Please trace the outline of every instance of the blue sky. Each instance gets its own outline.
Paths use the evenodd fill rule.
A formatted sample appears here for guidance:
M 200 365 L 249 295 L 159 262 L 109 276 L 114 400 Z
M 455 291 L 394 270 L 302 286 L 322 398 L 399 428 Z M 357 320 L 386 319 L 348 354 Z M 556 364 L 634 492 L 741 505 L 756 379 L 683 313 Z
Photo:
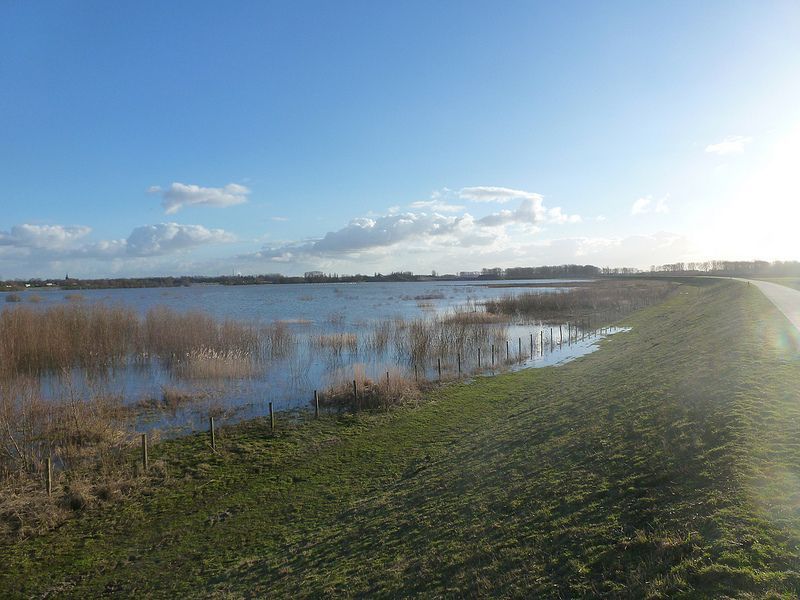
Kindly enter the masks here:
M 0 277 L 133 275 L 297 272 L 447 271 L 571 262 L 636 266 L 713 258 L 799 259 L 796 228 L 800 220 L 800 6 L 795 2 L 281 2 L 10 2 L 0 4 Z

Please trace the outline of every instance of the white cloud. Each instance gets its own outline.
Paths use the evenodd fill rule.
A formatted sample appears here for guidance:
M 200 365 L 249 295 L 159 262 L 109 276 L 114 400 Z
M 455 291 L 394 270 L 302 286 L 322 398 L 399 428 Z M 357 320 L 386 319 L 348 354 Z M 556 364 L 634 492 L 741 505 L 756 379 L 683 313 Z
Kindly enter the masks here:
M 510 188 L 494 186 L 476 186 L 462 188 L 458 193 L 458 197 L 475 202 L 487 202 L 506 203 L 515 199 L 543 200 L 540 194 Z
M 462 211 L 464 207 L 451 204 L 445 200 L 449 190 L 434 193 L 431 200 L 411 203 L 412 208 L 430 210 L 398 212 L 395 206 L 385 214 L 353 219 L 344 228 L 326 233 L 320 239 L 269 246 L 252 256 L 278 262 L 293 262 L 316 259 L 342 260 L 400 253 L 453 253 L 455 248 L 480 248 L 483 252 L 486 248 L 503 246 L 514 233 L 522 232 L 529 234 L 538 232 L 544 223 L 560 224 L 580 222 L 580 216 L 565 214 L 560 207 L 546 208 L 541 195 L 515 190 L 510 190 L 516 198 L 522 196 L 516 209 L 504 209 L 477 219 L 467 212 L 459 214 L 441 214 Z M 505 188 L 492 188 L 496 198 L 499 190 L 509 190 Z
M 199 225 L 183 225 L 175 223 L 161 223 L 136 227 L 128 237 L 125 249 L 127 254 L 135 256 L 149 256 L 166 254 L 184 250 L 201 245 L 217 243 L 231 242 L 235 239 L 233 235 L 221 229 L 208 229 Z
M 274 216 L 270 218 L 272 219 L 270 220 L 277 222 L 286 222 L 290 220 L 286 217 L 280 216 Z
M 706 145 L 705 152 L 720 155 L 739 154 L 745 152 L 745 146 L 753 141 L 753 137 L 741 136 L 728 136 L 721 141 L 715 144 Z
M 152 194 L 159 194 L 162 199 L 162 205 L 166 214 L 173 214 L 186 206 L 207 205 L 205 206 L 226 207 L 241 204 L 247 201 L 247 197 L 250 191 L 247 187 L 235 183 L 231 183 L 221 188 L 203 187 L 196 185 L 173 182 L 168 188 L 164 189 L 158 186 L 153 186 L 147 190 Z
M 65 248 L 89 234 L 92 230 L 88 227 L 83 226 L 44 225 L 23 224 L 14 226 L 7 232 L 0 231 L 0 245 L 22 248 L 51 249 Z
M 669 207 L 666 202 L 669 198 L 669 193 L 654 202 L 652 196 L 650 195 L 637 199 L 633 204 L 631 208 L 631 215 L 642 215 L 651 213 L 664 214 L 669 213 Z
M 551 223 L 559 224 L 574 223 L 578 223 L 582 221 L 581 215 L 568 215 L 563 213 L 561 207 L 554 207 L 547 210 L 547 221 Z
M 417 210 L 430 210 L 438 212 L 454 213 L 459 212 L 465 209 L 464 205 L 451 204 L 441 199 L 432 199 L 427 201 L 420 201 L 412 202 L 408 207 Z
M 235 241 L 234 235 L 220 229 L 209 229 L 199 225 L 186 225 L 174 223 L 160 223 L 135 228 L 126 239 L 90 241 L 85 239 L 92 229 L 85 226 L 39 225 L 22 224 L 13 226 L 9 231 L 0 231 L 0 265 L 7 274 L 9 269 L 25 277 L 41 274 L 42 270 L 52 272 L 56 265 L 71 264 L 70 270 L 89 270 L 91 261 L 100 261 L 108 269 L 112 260 L 115 271 L 135 264 L 140 265 L 147 259 L 180 255 L 197 247 Z

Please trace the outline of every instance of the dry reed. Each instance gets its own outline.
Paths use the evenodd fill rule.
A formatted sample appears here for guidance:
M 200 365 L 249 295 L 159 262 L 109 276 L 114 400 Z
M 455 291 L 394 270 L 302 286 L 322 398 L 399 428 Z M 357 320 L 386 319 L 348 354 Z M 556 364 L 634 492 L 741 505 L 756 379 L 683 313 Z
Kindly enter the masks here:
M 354 409 L 368 409 L 385 408 L 411 401 L 418 401 L 421 395 L 421 388 L 419 384 L 398 369 L 390 369 L 388 373 L 373 380 L 366 373 L 366 367 L 362 364 L 354 364 L 350 368 L 337 370 L 331 376 L 331 383 L 321 397 L 321 402 L 325 405 L 334 407 Z M 356 384 L 355 391 L 353 385 L 354 380 Z
M 555 293 L 549 292 L 526 292 L 486 301 L 485 305 L 487 313 L 498 315 L 516 315 L 546 319 L 557 319 L 572 318 L 589 315 L 607 315 L 606 321 L 622 316 L 640 308 L 662 301 L 676 290 L 678 284 L 659 281 L 603 281 L 589 284 L 582 287 L 567 288 Z

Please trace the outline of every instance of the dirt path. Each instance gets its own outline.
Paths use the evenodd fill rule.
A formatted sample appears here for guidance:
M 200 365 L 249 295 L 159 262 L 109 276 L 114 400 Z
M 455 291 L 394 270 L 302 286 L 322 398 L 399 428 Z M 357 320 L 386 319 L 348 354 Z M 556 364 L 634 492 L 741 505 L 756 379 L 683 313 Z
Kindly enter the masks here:
M 800 291 L 778 284 L 764 281 L 740 279 L 740 281 L 746 281 L 753 285 L 756 285 L 765 295 L 789 320 L 800 333 Z

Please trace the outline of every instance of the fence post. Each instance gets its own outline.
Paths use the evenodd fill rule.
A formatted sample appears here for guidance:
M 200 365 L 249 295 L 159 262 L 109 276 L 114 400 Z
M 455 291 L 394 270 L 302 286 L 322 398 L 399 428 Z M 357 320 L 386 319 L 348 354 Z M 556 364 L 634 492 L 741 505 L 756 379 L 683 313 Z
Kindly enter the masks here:
M 563 339 L 562 326 L 563 325 L 559 324 L 559 345 L 560 347 L 563 343 Z
M 214 417 L 209 415 L 209 426 L 211 442 L 211 446 L 215 451 L 216 447 L 215 431 L 214 422 Z
M 441 358 L 437 358 L 438 377 L 441 382 L 442 373 L 441 364 Z
M 314 396 L 315 414 L 315 418 L 319 418 L 319 399 L 317 390 L 314 390 Z
M 541 331 L 540 329 L 540 353 L 543 357 L 544 351 L 543 332 L 543 328 Z
M 145 472 L 148 470 L 149 462 L 148 458 L 147 437 L 147 433 L 141 433 L 141 445 L 142 459 L 143 469 Z
M 415 381 L 418 381 L 418 368 L 416 362 L 414 365 Z
M 481 367 L 481 350 L 479 346 L 477 353 L 477 361 L 478 369 L 482 368 Z
M 507 361 L 509 360 L 510 356 L 510 343 L 507 339 L 506 344 L 507 355 L 506 357 Z
M 46 470 L 47 468 L 46 477 L 46 489 L 48 497 L 52 495 L 52 461 L 51 456 L 48 456 L 46 462 Z
M 492 366 L 494 366 L 495 358 L 495 347 L 493 343 L 491 346 L 491 362 Z
M 461 363 L 461 359 L 460 352 L 458 352 L 457 355 L 458 368 L 458 372 L 459 376 L 460 376 L 462 372 Z
M 550 331 L 550 348 L 551 352 L 553 351 L 554 343 L 553 329 L 551 326 Z
M 521 363 L 522 359 L 521 341 L 521 337 L 519 337 L 518 340 L 518 359 Z
M 354 402 L 357 406 L 358 401 L 357 388 L 357 383 L 355 379 L 353 381 L 353 392 Z
M 390 375 L 388 370 L 386 373 L 387 388 L 387 392 L 388 392 L 390 385 Z
M 530 354 L 532 360 L 534 356 L 534 344 L 533 333 L 530 333 Z
M 273 403 L 271 400 L 269 403 L 269 414 L 271 431 L 273 431 L 274 433 L 275 427 L 275 423 L 274 414 Z

